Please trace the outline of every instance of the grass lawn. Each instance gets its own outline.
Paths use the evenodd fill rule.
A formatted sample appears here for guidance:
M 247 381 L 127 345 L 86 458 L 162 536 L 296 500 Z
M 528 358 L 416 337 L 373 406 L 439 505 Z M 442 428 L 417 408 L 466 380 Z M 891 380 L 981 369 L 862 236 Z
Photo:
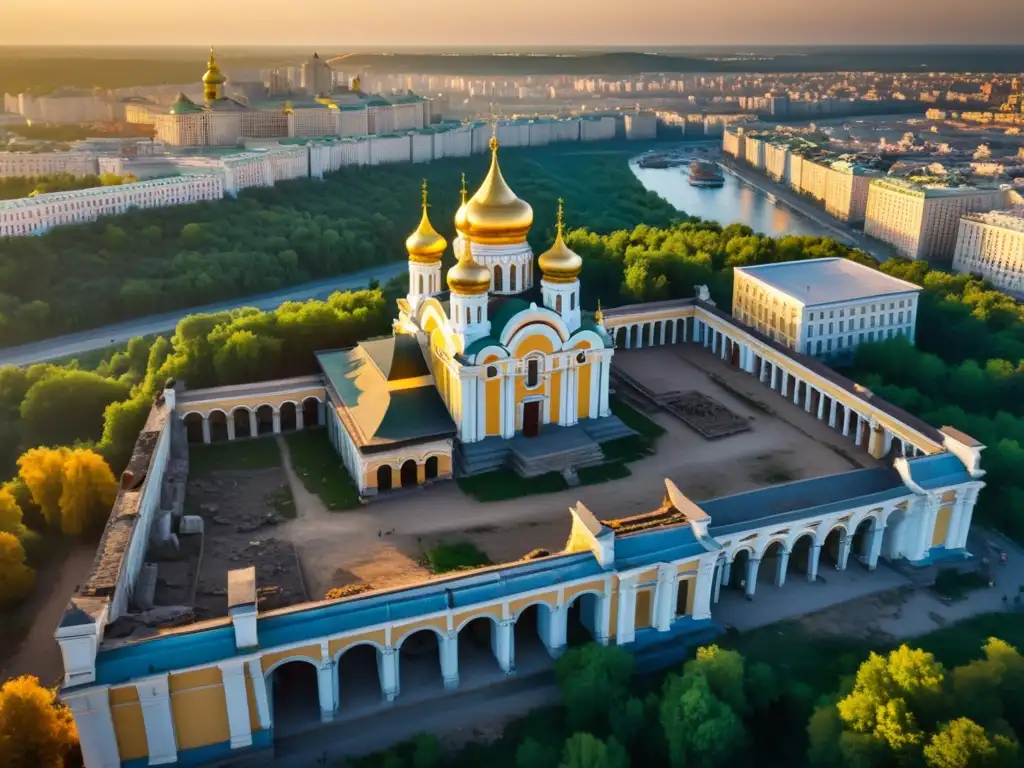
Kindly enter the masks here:
M 488 558 L 474 543 L 464 541 L 456 542 L 442 542 L 425 551 L 425 559 L 431 570 L 437 574 L 485 566 L 493 564 Z
M 351 509 L 360 505 L 358 491 L 341 459 L 332 446 L 325 429 L 315 429 L 289 433 L 285 438 L 290 453 L 292 466 L 308 491 L 317 495 L 329 510 L 336 511 Z
M 286 483 L 273 492 L 269 494 L 266 498 L 267 503 L 273 508 L 278 516 L 283 519 L 293 519 L 297 516 L 297 512 L 290 486 Z
M 531 495 L 549 493 L 564 490 L 569 487 L 561 473 L 554 472 L 527 479 L 522 478 L 512 469 L 503 468 L 495 471 L 473 476 L 458 478 L 457 482 L 461 490 L 478 501 L 485 502 L 507 500 Z
M 189 446 L 189 474 L 194 477 L 217 471 L 263 469 L 281 466 L 280 451 L 275 440 L 267 438 L 258 438 L 199 445 L 194 444 Z
M 618 398 L 612 397 L 609 402 L 612 413 L 620 419 L 629 427 L 637 432 L 642 436 L 651 440 L 665 434 L 665 428 L 658 424 L 642 413 Z

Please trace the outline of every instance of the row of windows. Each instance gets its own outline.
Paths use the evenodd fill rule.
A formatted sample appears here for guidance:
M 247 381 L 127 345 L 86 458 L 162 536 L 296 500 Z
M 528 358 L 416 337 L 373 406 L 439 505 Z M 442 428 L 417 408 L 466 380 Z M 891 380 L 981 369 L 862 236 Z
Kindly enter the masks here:
M 870 305 L 870 311 L 873 313 L 880 310 L 884 312 L 886 308 L 885 302 Z M 893 310 L 897 308 L 897 302 L 891 300 L 888 304 L 888 309 Z M 898 300 L 898 308 L 903 309 L 909 300 Z M 867 312 L 868 305 L 862 305 L 859 309 L 859 314 L 863 315 Z M 836 310 L 828 310 L 828 319 L 834 319 L 836 315 Z M 842 319 L 845 315 L 845 309 L 838 309 L 838 317 Z M 825 319 L 825 311 L 819 311 L 817 319 L 821 320 Z M 809 312 L 808 321 L 814 321 L 816 318 L 814 312 Z M 857 307 L 852 307 L 848 313 L 852 316 L 857 314 Z
M 805 353 L 809 355 L 826 353 L 846 349 L 854 348 L 854 334 L 835 338 L 835 347 L 833 347 L 833 339 L 818 340 L 814 342 L 808 340 L 805 344 Z M 892 338 L 896 336 L 910 336 L 910 328 L 889 328 L 884 333 L 880 329 L 877 333 L 873 331 L 857 333 L 857 344 Z
M 876 327 L 876 316 L 879 326 L 886 326 L 886 315 L 883 313 L 869 318 L 860 317 L 859 322 L 859 329 L 865 329 L 865 320 L 869 319 L 871 328 Z M 888 312 L 888 325 L 904 325 L 904 310 L 897 313 Z M 838 320 L 838 334 L 855 328 L 855 320 L 851 319 L 848 321 Z M 828 335 L 836 334 L 835 321 L 828 321 Z M 825 323 L 818 323 L 817 336 L 825 336 Z M 906 311 L 906 323 L 912 323 L 914 314 L 910 311 Z M 815 329 L 813 325 L 808 325 L 808 338 L 815 336 Z

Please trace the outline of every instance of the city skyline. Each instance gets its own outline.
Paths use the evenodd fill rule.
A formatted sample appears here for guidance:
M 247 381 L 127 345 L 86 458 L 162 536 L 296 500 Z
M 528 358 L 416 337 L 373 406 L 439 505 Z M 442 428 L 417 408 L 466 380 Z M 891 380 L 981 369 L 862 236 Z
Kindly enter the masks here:
M 187 45 L 206 44 L 229 45 L 410 46 L 423 45 L 536 46 L 801 45 L 912 44 L 1013 44 L 1024 38 L 1024 19 L 1015 0 L 980 0 L 970 5 L 970 14 L 936 13 L 930 0 L 869 0 L 855 5 L 834 3 L 826 10 L 811 0 L 779 0 L 771 5 L 740 0 L 706 18 L 699 11 L 663 0 L 640 0 L 627 6 L 602 0 L 589 3 L 584 15 L 575 4 L 558 7 L 540 0 L 522 0 L 512 14 L 491 11 L 470 16 L 462 3 L 451 0 L 432 0 L 428 5 L 414 0 L 394 0 L 378 13 L 342 14 L 326 0 L 298 0 L 289 7 L 295 16 L 282 26 L 279 7 L 236 0 L 180 0 L 174 3 L 157 3 L 144 11 L 128 0 L 93 0 L 87 4 L 60 0 L 7 0 L 0 27 L 0 45 Z M 232 20 L 213 31 L 202 20 L 211 16 Z

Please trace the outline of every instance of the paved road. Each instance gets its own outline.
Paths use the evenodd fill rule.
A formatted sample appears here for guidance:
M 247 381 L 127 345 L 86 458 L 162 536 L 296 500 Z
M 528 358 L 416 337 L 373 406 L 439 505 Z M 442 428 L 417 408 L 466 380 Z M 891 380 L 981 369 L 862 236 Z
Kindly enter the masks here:
M 192 314 L 216 312 L 250 305 L 262 310 L 271 310 L 288 301 L 325 298 L 335 291 L 365 288 L 373 279 L 383 283 L 407 270 L 407 263 L 403 261 L 358 272 L 295 286 L 271 293 L 236 299 L 212 305 L 196 307 L 140 318 L 130 321 L 15 347 L 0 350 L 0 365 L 25 365 L 75 355 L 127 341 L 135 336 L 145 336 L 172 330 L 182 318 Z

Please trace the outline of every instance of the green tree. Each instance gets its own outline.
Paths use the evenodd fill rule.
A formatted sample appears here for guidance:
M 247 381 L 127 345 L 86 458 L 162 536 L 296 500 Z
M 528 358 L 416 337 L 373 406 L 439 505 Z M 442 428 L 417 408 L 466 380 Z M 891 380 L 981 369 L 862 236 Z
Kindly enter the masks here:
M 554 669 L 567 711 L 567 719 L 571 730 L 581 730 L 605 724 L 609 712 L 624 702 L 628 697 L 628 691 L 634 668 L 633 655 L 626 650 L 616 645 L 604 646 L 593 643 L 567 650 L 557 661 Z
M 564 746 L 559 768 L 629 768 L 629 758 L 623 746 L 616 741 L 613 736 L 605 743 L 588 732 L 574 734 L 567 739 Z
M 526 737 L 519 745 L 516 752 L 515 768 L 557 768 L 559 764 L 559 754 L 556 748 L 541 743 L 530 737 Z
M 671 675 L 665 683 L 661 706 L 660 717 L 669 749 L 670 763 L 673 768 L 729 766 L 744 746 L 746 734 L 742 719 L 730 706 L 716 697 L 706 676 L 695 672 Z
M 98 440 L 102 435 L 104 410 L 110 404 L 126 398 L 129 392 L 129 386 L 86 371 L 58 369 L 32 385 L 26 393 L 20 407 L 23 442 L 28 445 L 65 445 L 80 441 Z

